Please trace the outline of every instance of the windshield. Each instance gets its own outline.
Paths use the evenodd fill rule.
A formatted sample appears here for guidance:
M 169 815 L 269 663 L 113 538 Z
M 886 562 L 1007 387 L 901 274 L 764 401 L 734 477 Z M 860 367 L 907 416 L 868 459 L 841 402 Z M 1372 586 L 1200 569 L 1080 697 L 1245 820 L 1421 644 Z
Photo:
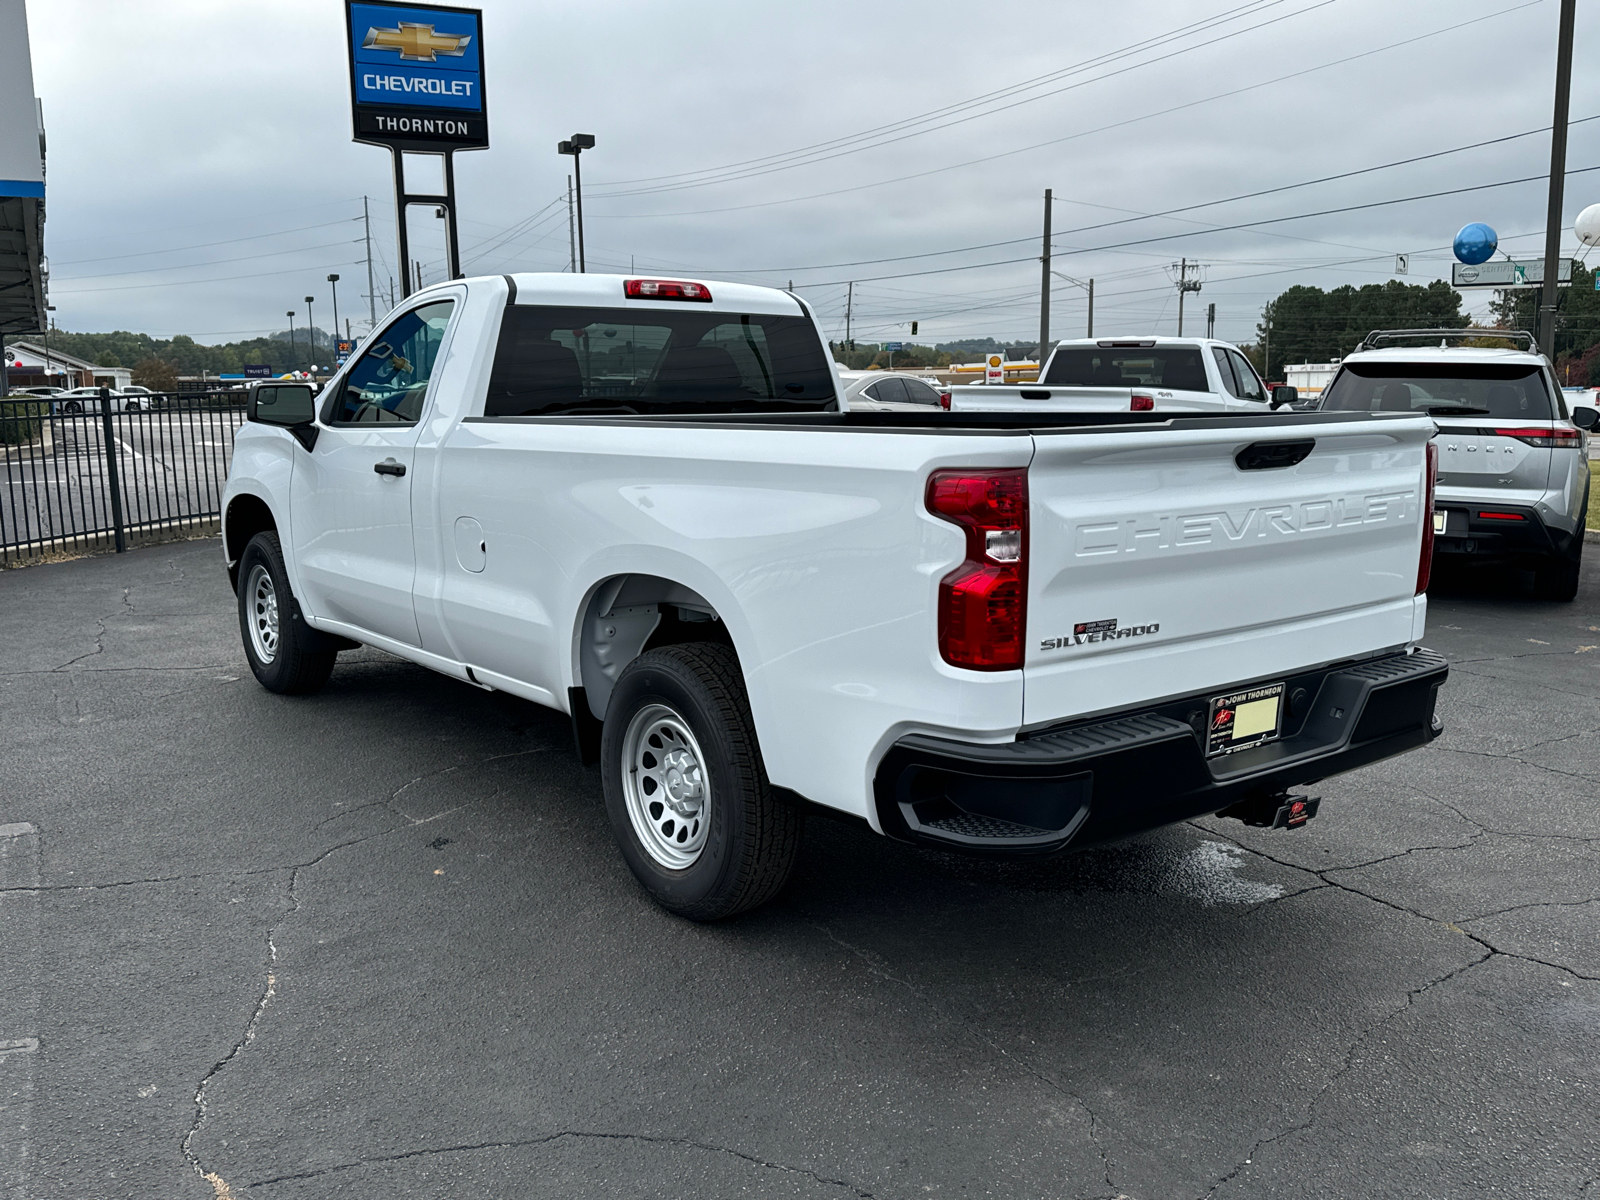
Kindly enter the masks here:
M 566 413 L 836 411 L 833 376 L 812 322 L 802 317 L 717 312 L 694 307 L 681 310 L 591 308 L 516 305 L 506 308 L 488 390 L 485 416 L 500 417 Z
M 1464 415 L 1483 415 L 1512 420 L 1552 420 L 1553 407 L 1542 369 L 1532 364 L 1375 362 L 1371 363 L 1347 363 L 1325 393 L 1320 409 L 1327 411 L 1418 412 L 1445 417 L 1458 410 Z
M 1049 386 L 1126 388 L 1143 387 L 1206 392 L 1209 388 L 1200 350 L 1197 346 L 1162 346 L 1151 347 L 1059 347 L 1050 361 L 1044 383 Z

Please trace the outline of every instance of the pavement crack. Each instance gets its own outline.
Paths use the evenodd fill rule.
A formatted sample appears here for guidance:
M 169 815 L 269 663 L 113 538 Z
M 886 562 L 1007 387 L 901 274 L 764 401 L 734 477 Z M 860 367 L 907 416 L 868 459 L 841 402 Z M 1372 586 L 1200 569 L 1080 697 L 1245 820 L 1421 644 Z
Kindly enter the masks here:
M 249 1188 L 266 1187 L 281 1183 L 301 1181 L 365 1167 L 441 1155 L 543 1146 L 562 1140 L 630 1141 L 644 1144 L 673 1146 L 727 1155 L 764 1169 L 800 1175 L 822 1184 L 842 1189 L 862 1200 L 875 1200 L 874 1193 L 865 1190 L 846 1180 L 830 1177 L 808 1169 L 775 1162 L 741 1150 L 689 1138 L 660 1135 L 574 1130 L 562 1130 L 540 1137 L 465 1143 L 419 1149 L 363 1159 L 308 1171 L 291 1173 L 253 1181 Z
M 915 984 L 888 971 L 877 956 L 840 938 L 824 922 L 810 921 L 811 925 L 836 945 L 865 964 L 870 973 L 906 989 L 941 1017 L 951 1022 L 971 1040 L 1049 1089 L 1074 1102 L 1087 1115 L 1089 1140 L 1100 1160 L 1105 1183 L 1113 1196 L 1121 1193 L 1113 1180 L 1110 1156 L 1100 1136 L 1100 1117 L 1084 1097 L 1064 1084 L 1010 1053 L 993 1038 L 977 1029 L 970 1018 L 948 1010 Z
M 1475 959 L 1408 991 L 1404 1000 L 1360 1032 L 1346 1049 L 1341 1065 L 1306 1102 L 1302 1120 L 1269 1136 L 1258 1139 L 1238 1164 L 1217 1180 L 1205 1194 L 1205 1200 L 1210 1200 L 1218 1190 L 1242 1173 L 1265 1147 L 1309 1129 L 1315 1124 L 1317 1109 L 1342 1078 L 1355 1067 L 1359 1050 L 1366 1041 L 1383 1026 L 1411 1008 L 1419 996 L 1494 958 L 1494 952 L 1490 951 Z
M 180 1152 L 197 1176 L 212 1186 L 219 1200 L 230 1200 L 231 1192 L 228 1184 L 215 1171 L 209 1171 L 191 1146 L 208 1117 L 210 1108 L 208 1093 L 213 1080 L 234 1061 L 255 1038 L 263 1015 L 277 993 L 277 975 L 279 952 L 275 939 L 276 931 L 300 908 L 296 890 L 301 869 L 297 867 L 290 871 L 287 887 L 288 907 L 275 922 L 269 925 L 265 935 L 266 956 L 263 987 L 247 1020 L 241 1036 L 200 1080 L 195 1094 L 193 1119 L 180 1144 Z

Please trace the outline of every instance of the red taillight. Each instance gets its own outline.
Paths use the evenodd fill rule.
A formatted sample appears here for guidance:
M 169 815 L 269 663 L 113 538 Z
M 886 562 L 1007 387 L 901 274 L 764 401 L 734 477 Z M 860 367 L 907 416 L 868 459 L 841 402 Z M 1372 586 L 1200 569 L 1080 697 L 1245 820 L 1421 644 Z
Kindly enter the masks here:
M 942 409 L 949 411 L 952 406 L 952 393 L 947 391 L 939 393 L 939 404 Z
M 1545 448 L 1578 448 L 1582 443 L 1582 436 L 1576 428 L 1546 427 L 1529 427 L 1503 428 L 1495 427 L 1492 432 L 1497 436 L 1514 438 L 1533 446 Z
M 1439 454 L 1437 444 L 1431 441 L 1426 445 L 1425 464 L 1425 500 L 1422 513 L 1423 528 L 1415 594 L 1420 595 L 1426 591 L 1430 582 L 1435 535 L 1434 530 L 1434 516 L 1436 481 Z
M 1154 396 L 1135 393 L 1131 395 L 1130 406 L 1130 411 L 1138 412 L 1153 411 L 1155 407 Z
M 962 527 L 966 534 L 966 560 L 940 582 L 938 604 L 938 639 L 941 656 L 950 665 L 978 670 L 1008 670 L 1022 667 L 1026 619 L 1027 565 L 1027 477 L 1025 468 L 1003 469 L 947 469 L 934 472 L 929 479 L 925 503 L 930 512 Z
M 693 282 L 652 279 L 627 279 L 625 283 L 625 294 L 628 298 L 701 302 L 712 302 L 712 295 L 705 285 Z
M 1477 511 L 1475 515 L 1479 519 L 1514 521 L 1522 521 L 1526 519 L 1525 515 L 1520 513 L 1497 511 Z

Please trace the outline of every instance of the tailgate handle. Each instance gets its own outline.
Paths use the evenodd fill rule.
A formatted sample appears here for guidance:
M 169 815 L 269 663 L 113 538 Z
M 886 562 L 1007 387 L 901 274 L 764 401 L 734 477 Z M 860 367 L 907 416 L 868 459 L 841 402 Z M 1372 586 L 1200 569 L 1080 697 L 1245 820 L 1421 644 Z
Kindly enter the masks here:
M 1259 442 L 1248 445 L 1236 454 L 1235 461 L 1240 470 L 1258 470 L 1284 468 L 1296 465 L 1308 457 L 1315 445 L 1314 439 L 1289 441 Z
M 1025 389 L 1020 392 L 1020 397 L 1025 400 L 1046 400 L 1050 398 L 1051 394 L 1048 390 Z

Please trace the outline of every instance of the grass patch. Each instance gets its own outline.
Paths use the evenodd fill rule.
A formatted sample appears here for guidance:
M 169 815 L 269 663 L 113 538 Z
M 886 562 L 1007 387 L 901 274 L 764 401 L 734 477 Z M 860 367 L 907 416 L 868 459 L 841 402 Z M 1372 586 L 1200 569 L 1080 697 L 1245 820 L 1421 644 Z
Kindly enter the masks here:
M 38 439 L 44 416 L 48 408 L 48 402 L 19 401 L 7 399 L 0 406 L 0 444 L 28 444 Z

